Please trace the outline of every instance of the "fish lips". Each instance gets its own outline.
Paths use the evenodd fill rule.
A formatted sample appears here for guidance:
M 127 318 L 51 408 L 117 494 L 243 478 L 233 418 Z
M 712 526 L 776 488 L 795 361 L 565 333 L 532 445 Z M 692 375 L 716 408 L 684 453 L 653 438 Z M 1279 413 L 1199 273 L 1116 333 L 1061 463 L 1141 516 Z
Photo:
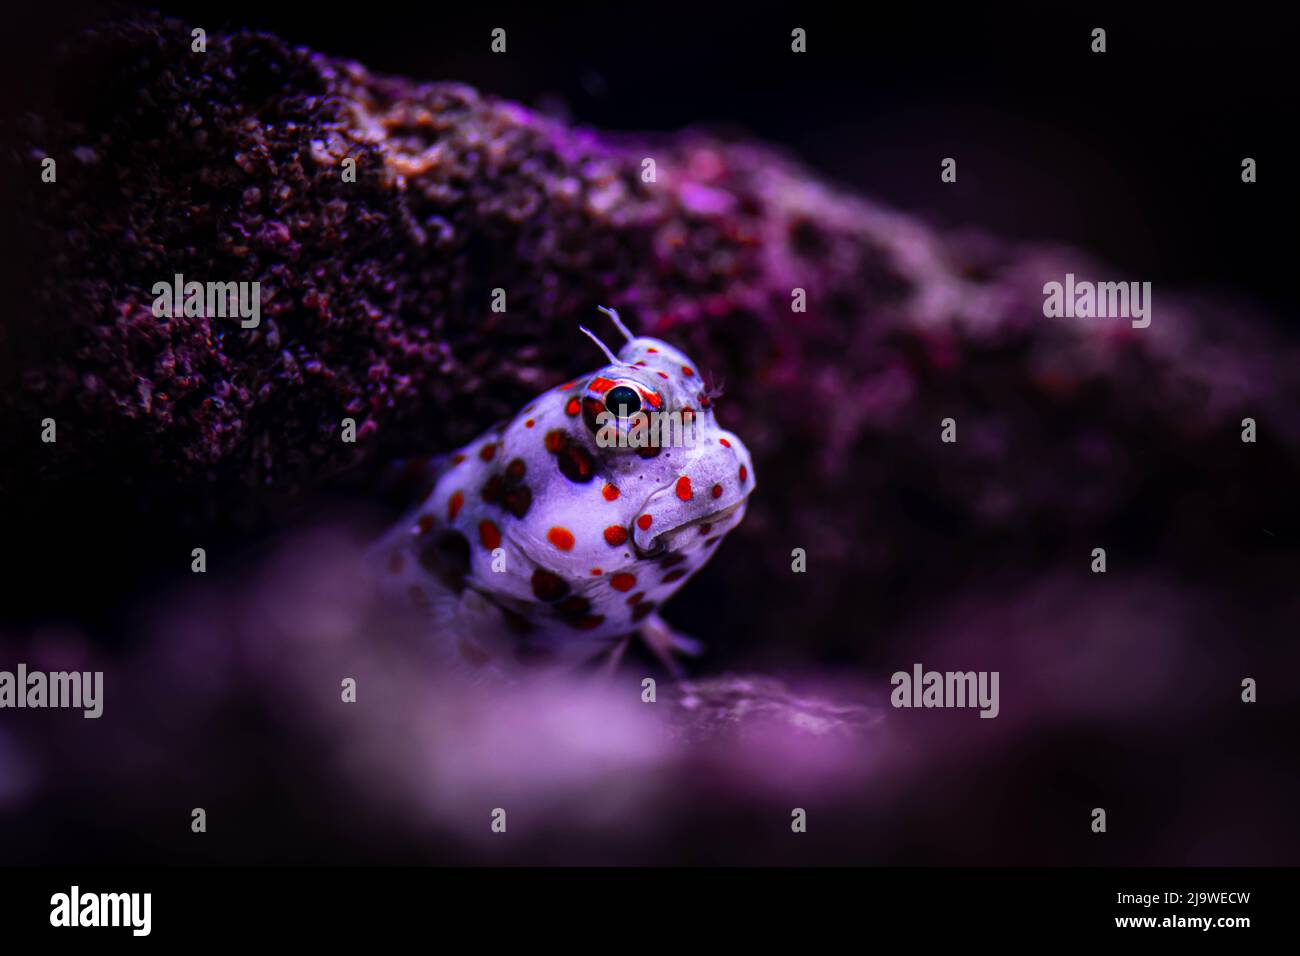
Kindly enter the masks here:
M 730 526 L 742 517 L 748 495 L 737 497 L 719 507 L 712 507 L 703 513 L 699 513 L 699 505 L 677 500 L 671 487 L 655 493 L 647 502 L 632 527 L 632 540 L 639 558 L 651 558 L 672 550 L 681 550 L 673 545 L 688 534 L 699 534 L 696 530 L 700 525 Z M 648 514 L 653 518 L 648 528 L 642 528 L 640 517 Z

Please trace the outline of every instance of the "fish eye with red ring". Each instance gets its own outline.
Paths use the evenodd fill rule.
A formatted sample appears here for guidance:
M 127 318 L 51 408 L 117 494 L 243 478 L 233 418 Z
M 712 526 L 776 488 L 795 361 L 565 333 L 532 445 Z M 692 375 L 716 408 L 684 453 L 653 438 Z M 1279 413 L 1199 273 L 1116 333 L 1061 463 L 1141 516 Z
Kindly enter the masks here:
M 663 402 L 659 393 L 633 380 L 597 376 L 588 384 L 586 396 L 581 400 L 584 421 L 593 434 L 599 434 L 602 428 L 612 425 L 621 433 L 625 434 L 632 429 L 640 417 L 640 413 L 651 413 L 661 409 Z M 607 413 L 613 416 L 613 421 L 601 418 Z

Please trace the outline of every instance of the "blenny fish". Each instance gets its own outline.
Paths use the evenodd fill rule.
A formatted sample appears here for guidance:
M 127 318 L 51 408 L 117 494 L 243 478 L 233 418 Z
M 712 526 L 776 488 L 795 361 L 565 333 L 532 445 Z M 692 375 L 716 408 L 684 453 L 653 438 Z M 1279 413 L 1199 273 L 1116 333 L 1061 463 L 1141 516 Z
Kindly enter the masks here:
M 713 555 L 725 535 L 740 523 L 756 484 L 752 460 L 740 438 L 717 425 L 712 398 L 692 360 L 660 339 L 632 335 L 614 310 L 601 307 L 626 340 L 616 355 L 584 328 L 609 359 L 607 365 L 551 389 L 459 451 L 417 465 L 421 486 L 432 489 L 376 546 L 373 559 L 384 587 L 413 602 L 453 666 L 497 672 L 534 664 L 617 666 L 630 641 L 637 636 L 676 674 L 676 653 L 698 653 L 699 643 L 671 629 L 657 612 Z M 675 412 L 693 429 L 689 443 L 632 447 L 609 439 L 643 414 Z

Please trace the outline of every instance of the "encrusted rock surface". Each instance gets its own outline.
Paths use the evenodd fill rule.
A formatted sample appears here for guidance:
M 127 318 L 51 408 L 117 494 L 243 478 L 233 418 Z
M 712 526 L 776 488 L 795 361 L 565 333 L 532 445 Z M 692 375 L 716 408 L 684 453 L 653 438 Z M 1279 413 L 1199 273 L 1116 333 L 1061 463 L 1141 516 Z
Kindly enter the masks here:
M 708 678 L 682 681 L 666 686 L 664 692 L 672 735 L 687 743 L 723 739 L 743 733 L 769 734 L 776 724 L 792 735 L 812 737 L 855 737 L 883 719 L 882 713 L 860 704 L 843 702 L 817 695 L 793 693 L 782 680 L 768 676 L 730 673 Z

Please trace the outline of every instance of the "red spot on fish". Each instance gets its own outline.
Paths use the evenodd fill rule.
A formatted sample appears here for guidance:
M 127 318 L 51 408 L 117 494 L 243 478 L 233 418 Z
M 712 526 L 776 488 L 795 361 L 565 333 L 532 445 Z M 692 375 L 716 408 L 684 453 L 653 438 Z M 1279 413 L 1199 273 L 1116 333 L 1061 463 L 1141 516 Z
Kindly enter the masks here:
M 525 421 L 525 427 L 530 429 L 534 427 L 536 423 L 534 419 L 530 418 Z
M 516 482 L 522 480 L 526 472 L 526 467 L 524 461 L 518 458 L 511 460 L 507 467 L 506 471 L 507 477 Z
M 568 443 L 568 437 L 564 431 L 556 429 L 548 432 L 545 437 L 544 442 L 547 451 L 553 453 L 557 453 Z
M 742 464 L 739 469 L 739 478 L 742 483 L 746 481 L 747 477 L 747 470 L 746 466 Z
M 685 569 L 677 569 L 670 572 L 662 578 L 662 582 L 666 584 L 675 582 L 686 576 L 687 572 Z
M 662 404 L 662 399 L 658 394 L 652 391 L 644 389 L 639 389 L 640 393 L 643 399 L 655 409 L 659 409 Z
M 687 377 L 693 377 L 695 373 L 691 368 L 687 366 L 683 366 L 682 369 L 683 375 Z
M 417 526 L 420 533 L 424 534 L 430 532 L 434 525 L 434 520 L 431 515 L 422 515 L 417 522 Z
M 448 504 L 448 521 L 455 520 L 459 513 L 464 503 L 464 497 L 462 492 L 458 490 L 451 495 Z
M 615 485 L 607 483 L 604 486 L 602 490 L 603 497 L 608 501 L 615 501 L 620 495 L 620 491 Z
M 627 605 L 632 606 L 640 602 L 645 596 L 645 592 L 637 592 L 631 596 L 626 600 Z
M 617 547 L 626 543 L 628 536 L 626 529 L 621 526 L 609 526 L 604 530 L 603 534 L 606 541 L 609 545 Z
M 591 391 L 599 394 L 603 394 L 613 388 L 616 383 L 604 377 L 596 377 L 591 383 L 589 387 Z
M 638 527 L 642 530 L 648 530 L 652 523 L 652 515 L 648 514 L 642 514 L 637 520 Z
M 693 496 L 690 479 L 686 476 L 680 476 L 676 484 L 676 494 L 679 499 L 683 501 L 691 501 Z
M 494 550 L 500 546 L 501 540 L 500 532 L 496 525 L 490 520 L 482 520 L 479 525 L 479 534 L 481 543 L 483 547 L 489 550 Z
M 720 444 L 726 447 L 730 448 L 731 444 L 728 440 L 724 438 L 719 439 Z
M 671 377 L 666 373 L 661 371 L 657 371 L 657 375 L 666 380 Z
M 711 524 L 707 523 L 699 525 L 699 530 L 701 535 L 706 535 L 710 532 L 711 528 Z
M 569 400 L 565 407 L 566 414 L 570 416 L 576 416 L 579 412 L 581 407 L 578 399 L 576 397 Z
M 715 499 L 720 498 L 723 492 L 722 486 L 719 484 L 715 484 L 711 490 L 711 496 Z
M 462 463 L 466 460 L 466 456 L 461 453 L 457 453 L 452 456 L 452 460 L 454 464 L 458 464 Z
M 603 575 L 603 570 L 597 567 L 591 569 L 591 576 L 598 577 Z
M 635 576 L 629 573 L 617 573 L 611 579 L 611 585 L 616 591 L 625 592 L 630 590 L 636 585 L 636 580 Z
M 484 461 L 491 461 L 495 454 L 495 444 L 490 443 L 480 448 L 479 457 Z
M 560 550 L 568 551 L 573 548 L 575 541 L 573 534 L 567 529 L 560 527 L 552 527 L 548 532 L 547 537 L 551 544 Z
M 648 347 L 647 350 L 648 353 L 655 353 L 657 354 L 659 350 L 656 348 L 652 347 Z

